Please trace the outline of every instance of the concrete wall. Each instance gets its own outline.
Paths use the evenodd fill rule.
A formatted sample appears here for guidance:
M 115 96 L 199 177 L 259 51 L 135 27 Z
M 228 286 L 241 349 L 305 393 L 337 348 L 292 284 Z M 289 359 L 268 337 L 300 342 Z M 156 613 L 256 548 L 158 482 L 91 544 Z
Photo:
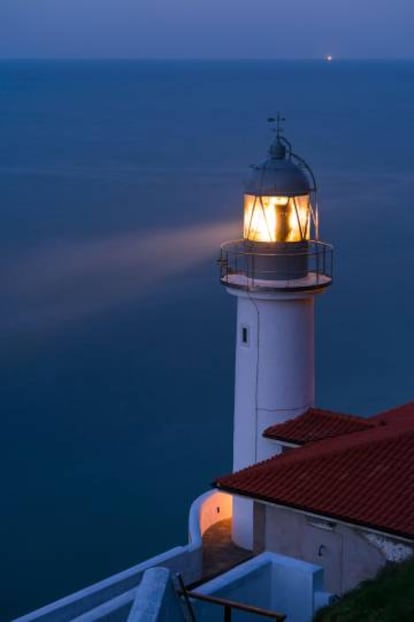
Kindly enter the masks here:
M 323 570 L 318 566 L 294 559 L 271 553 L 264 553 L 218 577 L 198 588 L 196 592 L 228 599 L 243 603 L 286 614 L 288 619 L 297 622 L 310 622 L 317 607 L 329 603 L 330 595 L 323 591 Z M 196 612 L 197 622 L 221 622 L 223 618 L 223 610 L 221 606 L 194 601 L 194 608 Z M 263 617 L 233 610 L 232 618 L 233 622 L 257 622 L 263 622 Z
M 117 615 L 123 608 L 127 614 L 136 594 L 136 590 L 141 581 L 143 574 L 147 569 L 157 566 L 162 566 L 170 569 L 172 573 L 181 572 L 186 583 L 198 580 L 201 574 L 201 548 L 197 545 L 189 545 L 185 547 L 177 547 L 145 561 L 133 567 L 28 614 L 18 619 L 18 622 L 66 622 L 70 621 L 85 622 L 94 622 L 103 618 L 107 621 L 111 620 L 125 619 L 125 614 Z
M 357 529 L 340 524 L 316 519 L 292 510 L 255 502 L 254 515 L 255 535 L 254 539 L 255 553 L 263 550 L 272 551 L 320 565 L 325 569 L 325 587 L 327 591 L 339 594 L 346 592 L 365 579 L 373 577 L 385 563 L 386 559 L 382 552 Z
M 195 582 L 201 578 L 202 566 L 202 533 L 210 525 L 231 513 L 231 496 L 213 491 L 209 491 L 195 500 L 190 509 L 189 516 L 189 545 L 173 548 L 159 555 L 144 561 L 122 572 L 117 574 L 19 618 L 17 622 L 66 622 L 76 620 L 80 622 L 91 622 L 105 618 L 106 622 L 112 621 L 125 620 L 136 594 L 136 590 L 140 583 L 144 572 L 150 568 L 157 566 L 162 566 L 169 569 L 174 573 L 180 572 L 183 576 L 185 583 Z
M 267 559 L 261 559 L 253 563 L 247 562 L 237 568 L 222 575 L 198 588 L 197 592 L 259 607 L 271 609 L 271 563 Z M 193 604 L 196 615 L 197 622 L 223 622 L 223 608 L 217 605 L 195 600 Z M 232 611 L 232 622 L 253 621 L 263 622 L 264 618 L 243 612 Z
M 126 622 L 186 622 L 182 604 L 173 584 L 170 571 L 164 568 L 153 568 L 145 571 L 142 581 L 136 593 L 135 599 Z

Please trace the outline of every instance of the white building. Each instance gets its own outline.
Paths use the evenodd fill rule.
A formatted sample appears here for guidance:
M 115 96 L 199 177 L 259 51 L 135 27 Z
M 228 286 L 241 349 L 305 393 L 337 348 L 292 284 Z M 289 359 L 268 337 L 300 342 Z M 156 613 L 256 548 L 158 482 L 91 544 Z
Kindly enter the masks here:
M 271 459 L 217 480 L 218 489 L 252 500 L 254 507 L 253 529 L 255 553 L 272 551 L 321 565 L 325 570 L 325 587 L 330 592 L 341 594 L 349 590 L 365 579 L 373 577 L 387 561 L 402 561 L 414 553 L 414 402 L 368 419 L 326 411 L 311 409 L 294 420 L 273 426 L 264 432 L 265 437 L 272 440 L 284 452 Z

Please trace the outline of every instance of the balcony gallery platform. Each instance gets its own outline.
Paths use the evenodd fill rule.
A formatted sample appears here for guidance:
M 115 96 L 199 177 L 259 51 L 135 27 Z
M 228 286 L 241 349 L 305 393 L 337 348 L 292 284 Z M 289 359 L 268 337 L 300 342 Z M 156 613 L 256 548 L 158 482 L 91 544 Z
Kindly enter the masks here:
M 221 277 L 221 283 L 228 288 L 234 288 L 245 291 L 276 292 L 297 292 L 313 290 L 321 290 L 329 286 L 332 282 L 332 277 L 318 272 L 308 272 L 305 276 L 301 278 L 281 280 L 271 279 L 265 279 L 255 278 L 242 273 L 232 274 L 228 273 Z
M 224 243 L 221 247 L 221 253 L 218 261 L 220 268 L 220 280 L 229 290 L 233 288 L 240 290 L 274 293 L 281 292 L 298 292 L 322 290 L 331 285 L 333 278 L 333 249 L 331 245 L 315 240 L 304 241 L 299 243 L 283 243 L 269 244 L 257 246 L 243 239 Z

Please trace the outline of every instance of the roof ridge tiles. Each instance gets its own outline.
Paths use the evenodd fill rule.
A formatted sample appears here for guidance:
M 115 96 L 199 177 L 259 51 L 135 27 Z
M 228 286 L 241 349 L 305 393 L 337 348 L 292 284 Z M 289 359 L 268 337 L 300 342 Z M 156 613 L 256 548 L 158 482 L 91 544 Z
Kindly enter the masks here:
M 392 438 L 397 438 L 401 436 L 414 435 L 414 426 L 401 424 L 400 425 L 372 426 L 369 428 L 369 432 L 366 430 L 350 432 L 336 436 L 320 439 L 299 447 L 293 451 L 274 456 L 270 460 L 276 457 L 281 457 L 293 459 L 302 459 L 305 452 L 309 455 L 316 454 L 318 457 L 321 453 L 325 454 L 336 453 L 339 451 L 364 445 L 370 445 L 383 442 L 387 442 Z
M 348 413 L 344 413 L 337 411 L 316 407 L 311 407 L 303 414 L 310 413 L 316 413 L 333 417 L 340 419 L 344 418 L 349 419 L 360 422 L 364 422 L 366 418 L 360 415 L 352 414 Z
M 216 479 L 215 481 L 235 475 L 243 474 L 247 472 L 252 473 L 262 469 L 265 465 L 271 463 L 286 464 L 308 462 L 322 458 L 326 458 L 332 454 L 342 453 L 354 450 L 358 447 L 373 444 L 377 445 L 389 442 L 393 438 L 412 436 L 414 448 L 414 429 L 405 429 L 400 427 L 396 429 L 387 428 L 388 435 L 381 434 L 380 438 L 376 439 L 369 438 L 364 432 L 356 432 L 347 434 L 340 437 L 332 437 L 324 439 L 296 448 L 292 451 L 281 454 L 277 454 L 260 462 L 250 465 L 234 473 L 227 474 Z M 344 440 L 345 438 L 351 442 L 344 443 L 343 447 L 338 448 L 336 442 L 334 447 L 331 441 L 340 439 Z M 381 427 L 381 431 L 385 428 Z
M 396 407 L 391 408 L 371 416 L 370 419 L 378 423 L 388 423 L 392 418 L 399 419 L 407 416 L 412 418 L 414 423 L 414 401 L 410 401 L 400 405 Z
M 310 408 L 297 417 L 269 427 L 264 430 L 263 436 L 270 439 L 291 442 L 300 445 L 315 441 L 329 437 L 334 437 L 353 432 L 368 429 L 376 425 L 365 418 L 317 408 Z

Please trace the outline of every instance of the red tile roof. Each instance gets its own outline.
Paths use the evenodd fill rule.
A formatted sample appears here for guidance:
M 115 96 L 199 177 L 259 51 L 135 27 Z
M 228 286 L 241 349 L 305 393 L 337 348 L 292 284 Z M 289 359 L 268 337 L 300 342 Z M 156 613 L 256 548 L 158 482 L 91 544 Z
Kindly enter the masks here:
M 310 408 L 303 414 L 295 418 L 280 424 L 269 427 L 264 431 L 263 436 L 270 439 L 284 441 L 300 445 L 322 439 L 360 431 L 373 427 L 374 424 L 367 419 L 360 417 L 314 408 Z
M 288 506 L 335 519 L 374 528 L 378 530 L 414 539 L 414 403 L 386 413 L 386 423 L 357 432 L 313 442 L 237 472 L 217 479 L 215 485 L 221 489 L 284 506 Z
M 409 402 L 409 403 L 395 407 L 386 411 L 380 413 L 370 418 L 369 420 L 376 424 L 392 424 L 401 422 L 405 421 L 414 423 L 414 402 Z

